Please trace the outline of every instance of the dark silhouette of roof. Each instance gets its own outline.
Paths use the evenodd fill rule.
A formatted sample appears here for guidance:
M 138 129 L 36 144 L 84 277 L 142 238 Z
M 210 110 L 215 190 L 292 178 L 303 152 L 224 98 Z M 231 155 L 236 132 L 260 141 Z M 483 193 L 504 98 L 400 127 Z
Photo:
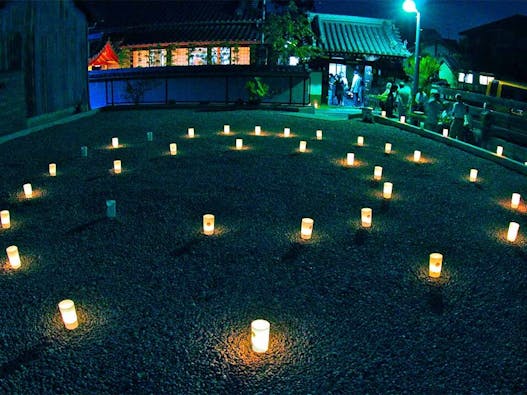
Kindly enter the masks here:
M 527 23 L 527 16 L 519 14 L 518 14 L 499 20 L 495 21 L 482 25 L 469 29 L 463 31 L 458 34 L 463 35 L 467 35 L 478 34 L 482 31 L 487 31 L 496 29 L 500 29 L 512 31 L 525 31 Z

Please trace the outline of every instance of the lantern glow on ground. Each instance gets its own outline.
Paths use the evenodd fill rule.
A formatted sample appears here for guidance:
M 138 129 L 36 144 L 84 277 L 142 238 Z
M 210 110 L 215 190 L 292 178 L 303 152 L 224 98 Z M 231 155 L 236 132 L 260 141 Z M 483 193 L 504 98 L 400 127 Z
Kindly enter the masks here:
M 432 278 L 439 278 L 441 274 L 443 255 L 439 253 L 432 253 L 429 257 L 429 276 Z
M 10 228 L 11 224 L 10 223 L 10 215 L 9 210 L 3 210 L 0 212 L 1 226 L 3 229 L 7 229 Z
M 33 196 L 32 185 L 29 183 L 27 183 L 23 185 L 23 190 L 26 198 L 31 198 Z
M 50 163 L 48 167 L 49 173 L 49 174 L 51 177 L 55 177 L 57 173 L 56 172 L 56 164 L 54 163 Z
M 306 152 L 307 146 L 307 142 L 305 141 L 300 141 L 299 146 L 299 151 L 302 152 Z
M 393 185 L 391 182 L 385 182 L 383 186 L 383 198 L 386 199 L 391 199 L 392 195 Z
M 251 345 L 254 352 L 262 353 L 268 351 L 269 343 L 270 328 L 270 324 L 267 320 L 260 319 L 252 321 L 251 326 Z
M 371 227 L 372 223 L 372 209 L 370 208 L 362 208 L 361 211 L 361 223 L 362 227 L 368 228 Z
M 114 173 L 116 174 L 120 174 L 122 170 L 121 164 L 121 160 L 114 160 L 113 165 L 114 163 Z
M 516 209 L 518 208 L 520 203 L 521 197 L 522 196 L 518 193 L 513 193 L 511 199 L 511 208 Z
M 176 143 L 172 143 L 169 145 L 170 151 L 170 153 L 172 156 L 177 155 L 177 145 Z
M 194 128 L 190 128 L 189 126 L 188 131 L 188 137 L 190 138 L 194 138 L 195 136 L 195 132 Z
M 301 239 L 307 240 L 311 238 L 313 229 L 314 220 L 310 218 L 302 218 L 301 225 Z
M 516 239 L 518 234 L 519 228 L 519 224 L 515 222 L 510 222 L 509 225 L 507 235 L 507 240 L 511 242 L 514 242 Z
M 380 166 L 375 166 L 374 169 L 374 180 L 380 180 L 382 178 L 382 174 L 383 168 Z
M 214 233 L 214 224 L 215 218 L 213 214 L 206 214 L 204 215 L 203 216 L 203 233 L 206 235 L 213 235 Z
M 470 172 L 469 178 L 470 182 L 476 182 L 477 180 L 478 170 L 476 169 L 471 169 Z
M 61 301 L 58 306 L 61 314 L 62 319 L 66 328 L 69 330 L 77 329 L 78 325 L 78 320 L 74 303 L 71 299 L 67 299 Z
M 19 254 L 18 247 L 14 245 L 13 245 L 6 248 L 6 252 L 8 257 L 8 260 L 10 265 L 13 269 L 17 269 L 21 266 L 21 262 Z

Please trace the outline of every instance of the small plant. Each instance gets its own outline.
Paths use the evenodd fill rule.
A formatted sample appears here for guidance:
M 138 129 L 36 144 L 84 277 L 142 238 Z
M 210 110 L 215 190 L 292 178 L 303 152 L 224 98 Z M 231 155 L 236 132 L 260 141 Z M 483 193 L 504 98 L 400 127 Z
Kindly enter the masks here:
M 269 85 L 261 81 L 261 77 L 255 77 L 251 80 L 247 81 L 245 87 L 248 91 L 249 101 L 250 104 L 259 104 L 262 100 L 262 99 L 266 97 L 269 92 Z
M 148 89 L 146 82 L 142 80 L 133 82 L 127 81 L 126 82 L 125 98 L 133 102 L 137 106 L 144 96 L 145 93 Z

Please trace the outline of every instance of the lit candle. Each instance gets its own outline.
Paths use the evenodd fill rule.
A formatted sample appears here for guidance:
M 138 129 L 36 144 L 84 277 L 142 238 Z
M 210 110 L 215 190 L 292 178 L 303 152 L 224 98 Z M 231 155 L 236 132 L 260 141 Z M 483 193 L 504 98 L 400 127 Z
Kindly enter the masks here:
M 252 351 L 262 353 L 267 351 L 269 343 L 270 324 L 267 320 L 260 319 L 252 321 L 251 326 L 251 339 Z
M 188 137 L 190 138 L 194 138 L 195 134 L 195 132 L 194 128 L 189 127 L 188 130 Z
M 374 169 L 374 180 L 380 180 L 382 177 L 382 172 L 383 168 L 380 166 L 375 166 Z
M 236 141 L 236 148 L 237 150 L 241 150 L 243 147 L 243 139 L 237 138 Z
M 387 154 L 390 154 L 391 153 L 392 145 L 391 143 L 385 143 L 385 148 L 384 152 Z
M 420 128 L 423 129 L 424 129 L 424 122 L 420 122 Z
M 14 245 L 7 247 L 6 250 L 8 258 L 10 265 L 13 269 L 17 269 L 21 266 L 21 262 L 19 254 L 18 247 Z
M 223 127 L 224 134 L 229 134 L 230 132 L 230 125 L 226 124 Z
M 419 162 L 421 157 L 421 152 L 419 150 L 415 150 L 414 153 L 413 157 L 414 161 L 415 162 Z
M 72 330 L 78 328 L 78 320 L 74 303 L 71 299 L 67 299 L 61 301 L 58 306 L 65 326 L 68 330 Z
M 107 210 L 106 208 L 107 217 L 110 218 L 115 218 L 116 216 L 116 201 L 114 200 L 106 200 L 106 204 Z
M 317 109 L 319 108 L 319 105 L 317 101 L 315 101 L 314 104 L 314 108 Z
M 364 137 L 362 136 L 358 136 L 357 139 L 357 145 L 359 146 L 363 146 L 364 142 Z
M 118 148 L 119 144 L 119 140 L 118 137 L 113 137 L 112 140 L 112 147 L 114 148 Z
M 49 175 L 53 177 L 57 176 L 56 175 L 56 164 L 54 163 L 50 163 L 48 167 L 49 171 Z
M 255 135 L 260 135 L 261 133 L 261 126 L 255 126 L 254 132 L 255 130 Z
M 386 111 L 382 110 L 381 113 L 381 117 L 385 118 L 386 116 Z
M 10 228 L 10 214 L 9 210 L 3 210 L 0 212 L 1 226 L 3 229 L 7 229 Z
M 476 169 L 471 169 L 470 172 L 469 178 L 470 182 L 476 182 L 478 173 L 478 170 Z
M 307 147 L 307 142 L 305 141 L 300 141 L 299 146 L 299 151 L 301 152 L 305 152 Z
M 444 128 L 442 132 L 443 137 L 448 137 L 449 135 L 449 130 L 446 128 Z
M 148 132 L 146 133 L 147 137 L 147 141 L 153 141 L 153 132 Z
M 383 186 L 383 198 L 386 199 L 391 199 L 393 187 L 393 184 L 390 182 L 385 182 Z
M 213 214 L 206 214 L 204 215 L 203 216 L 203 231 L 205 235 L 212 235 L 214 232 L 214 222 L 215 218 Z
M 323 136 L 323 131 L 321 130 L 316 130 L 316 139 L 318 140 L 322 140 Z
M 176 143 L 172 143 L 169 145 L 170 149 L 170 153 L 172 156 L 177 155 L 177 145 Z
M 503 154 L 503 146 L 497 146 L 496 149 L 496 153 L 498 156 L 502 156 Z
M 401 117 L 400 115 L 400 123 L 405 123 L 406 118 L 403 114 Z
M 32 191 L 32 187 L 30 183 L 27 183 L 23 185 L 23 187 L 24 193 L 26 198 L 31 198 L 33 193 Z
M 121 172 L 121 160 L 114 160 L 114 173 L 116 174 L 120 174 Z
M 441 274 L 443 255 L 439 253 L 431 253 L 429 257 L 429 276 L 432 278 L 439 278 Z
M 511 208 L 515 209 L 519 207 L 521 196 L 519 193 L 513 193 L 511 199 Z
M 83 157 L 87 157 L 88 155 L 88 147 L 86 146 L 82 146 L 81 149 L 81 156 Z
M 284 128 L 283 133 L 284 133 L 284 137 L 290 137 L 290 128 Z
M 353 166 L 354 162 L 354 153 L 347 153 L 347 165 L 349 166 Z
M 363 227 L 371 227 L 372 223 L 372 209 L 370 208 L 362 208 L 361 211 L 361 223 Z
M 305 240 L 311 239 L 314 221 L 314 220 L 310 218 L 302 218 L 301 227 L 301 238 Z
M 514 242 L 516 239 L 518 234 L 519 228 L 519 224 L 515 222 L 510 222 L 507 235 L 507 240 L 511 242 Z

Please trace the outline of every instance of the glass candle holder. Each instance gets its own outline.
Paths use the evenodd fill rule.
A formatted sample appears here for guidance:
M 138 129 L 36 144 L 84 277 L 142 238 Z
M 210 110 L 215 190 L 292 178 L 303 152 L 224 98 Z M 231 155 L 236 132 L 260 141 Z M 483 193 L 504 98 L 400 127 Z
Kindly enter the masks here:
M 432 278 L 439 278 L 441 274 L 443 255 L 439 253 L 432 253 L 429 257 L 429 276 Z
M 1 227 L 4 229 L 9 229 L 11 225 L 10 224 L 10 214 L 9 210 L 2 210 L 0 213 Z
M 362 208 L 361 211 L 361 223 L 362 227 L 368 228 L 371 227 L 372 223 L 372 209 L 370 208 Z
M 177 145 L 176 143 L 172 143 L 169 145 L 170 153 L 173 156 L 177 155 Z
M 384 150 L 385 154 L 390 154 L 392 149 L 392 144 L 387 142 L 386 144 L 385 142 L 385 148 Z
M 230 125 L 226 124 L 223 126 L 223 130 L 224 134 L 230 134 Z
M 114 173 L 116 174 L 120 174 L 122 170 L 121 164 L 121 160 L 114 160 L 113 165 L 114 163 Z
M 71 299 L 67 299 L 61 301 L 58 306 L 60 311 L 63 322 L 65 326 L 68 330 L 72 330 L 78 328 L 78 320 L 74 303 Z
M 13 245 L 6 248 L 6 252 L 8 257 L 8 259 L 10 266 L 14 269 L 18 269 L 21 265 L 21 261 L 19 253 L 18 247 L 14 245 Z
M 520 203 L 521 197 L 522 196 L 518 193 L 513 193 L 511 199 L 511 208 L 516 209 L 518 208 Z
M 189 138 L 194 138 L 195 136 L 195 132 L 194 128 L 190 127 L 189 126 L 187 133 Z
M 471 169 L 470 171 L 469 178 L 470 182 L 476 182 L 477 180 L 478 170 L 476 169 Z
M 496 155 L 501 156 L 503 156 L 503 146 L 497 146 L 496 149 Z
M 31 198 L 33 196 L 32 185 L 29 183 L 27 183 L 23 185 L 23 190 L 26 198 Z
M 313 229 L 314 221 L 313 219 L 309 218 L 302 218 L 301 225 L 301 239 L 307 240 L 311 238 Z
M 374 169 L 374 180 L 380 180 L 382 178 L 382 174 L 383 168 L 380 166 L 375 166 Z
M 239 138 L 237 139 L 236 140 L 235 145 L 237 150 L 239 150 L 243 149 L 243 139 Z
M 268 351 L 270 330 L 270 324 L 267 320 L 259 319 L 252 321 L 251 326 L 251 345 L 254 352 L 262 353 Z
M 419 162 L 421 158 L 421 151 L 417 150 L 415 150 L 413 156 L 414 163 L 415 162 Z
M 359 146 L 363 146 L 364 144 L 364 137 L 362 136 L 358 136 L 357 139 L 357 145 Z
M 510 222 L 509 224 L 507 236 L 507 240 L 511 242 L 514 242 L 516 239 L 518 234 L 519 228 L 519 224 L 515 222 Z
M 146 133 L 147 141 L 151 142 L 152 140 L 153 142 L 153 132 L 148 132 Z
M 444 137 L 448 137 L 449 135 L 449 130 L 446 128 L 445 127 L 442 131 L 443 138 Z
M 299 151 L 302 152 L 306 152 L 307 146 L 307 142 L 305 141 L 300 141 L 299 146 Z
M 119 146 L 119 141 L 118 137 L 113 137 L 112 140 L 112 147 L 114 148 L 118 148 Z
M 54 163 L 50 163 L 48 166 L 49 175 L 52 177 L 55 177 L 57 173 L 56 164 Z
M 386 118 L 386 112 L 387 111 L 383 110 L 381 112 L 381 117 Z
M 107 217 L 110 218 L 115 218 L 116 216 L 116 201 L 114 200 L 106 200 L 106 209 Z
M 354 164 L 354 153 L 347 153 L 346 162 L 347 165 L 349 166 L 353 166 Z
M 404 116 L 400 116 L 400 123 L 405 123 L 406 119 L 407 118 L 403 115 Z
M 283 133 L 285 138 L 286 137 L 290 137 L 290 128 L 284 128 Z
M 393 184 L 390 182 L 385 182 L 383 186 L 383 198 L 386 199 L 391 199 L 392 195 L 393 188 Z
M 214 233 L 214 226 L 215 218 L 213 214 L 206 214 L 204 215 L 203 216 L 203 233 L 206 235 L 213 235 Z
M 261 135 L 261 126 L 255 126 L 254 133 L 255 131 L 255 135 Z
M 316 130 L 316 139 L 318 140 L 322 140 L 323 138 L 323 131 L 321 130 Z

